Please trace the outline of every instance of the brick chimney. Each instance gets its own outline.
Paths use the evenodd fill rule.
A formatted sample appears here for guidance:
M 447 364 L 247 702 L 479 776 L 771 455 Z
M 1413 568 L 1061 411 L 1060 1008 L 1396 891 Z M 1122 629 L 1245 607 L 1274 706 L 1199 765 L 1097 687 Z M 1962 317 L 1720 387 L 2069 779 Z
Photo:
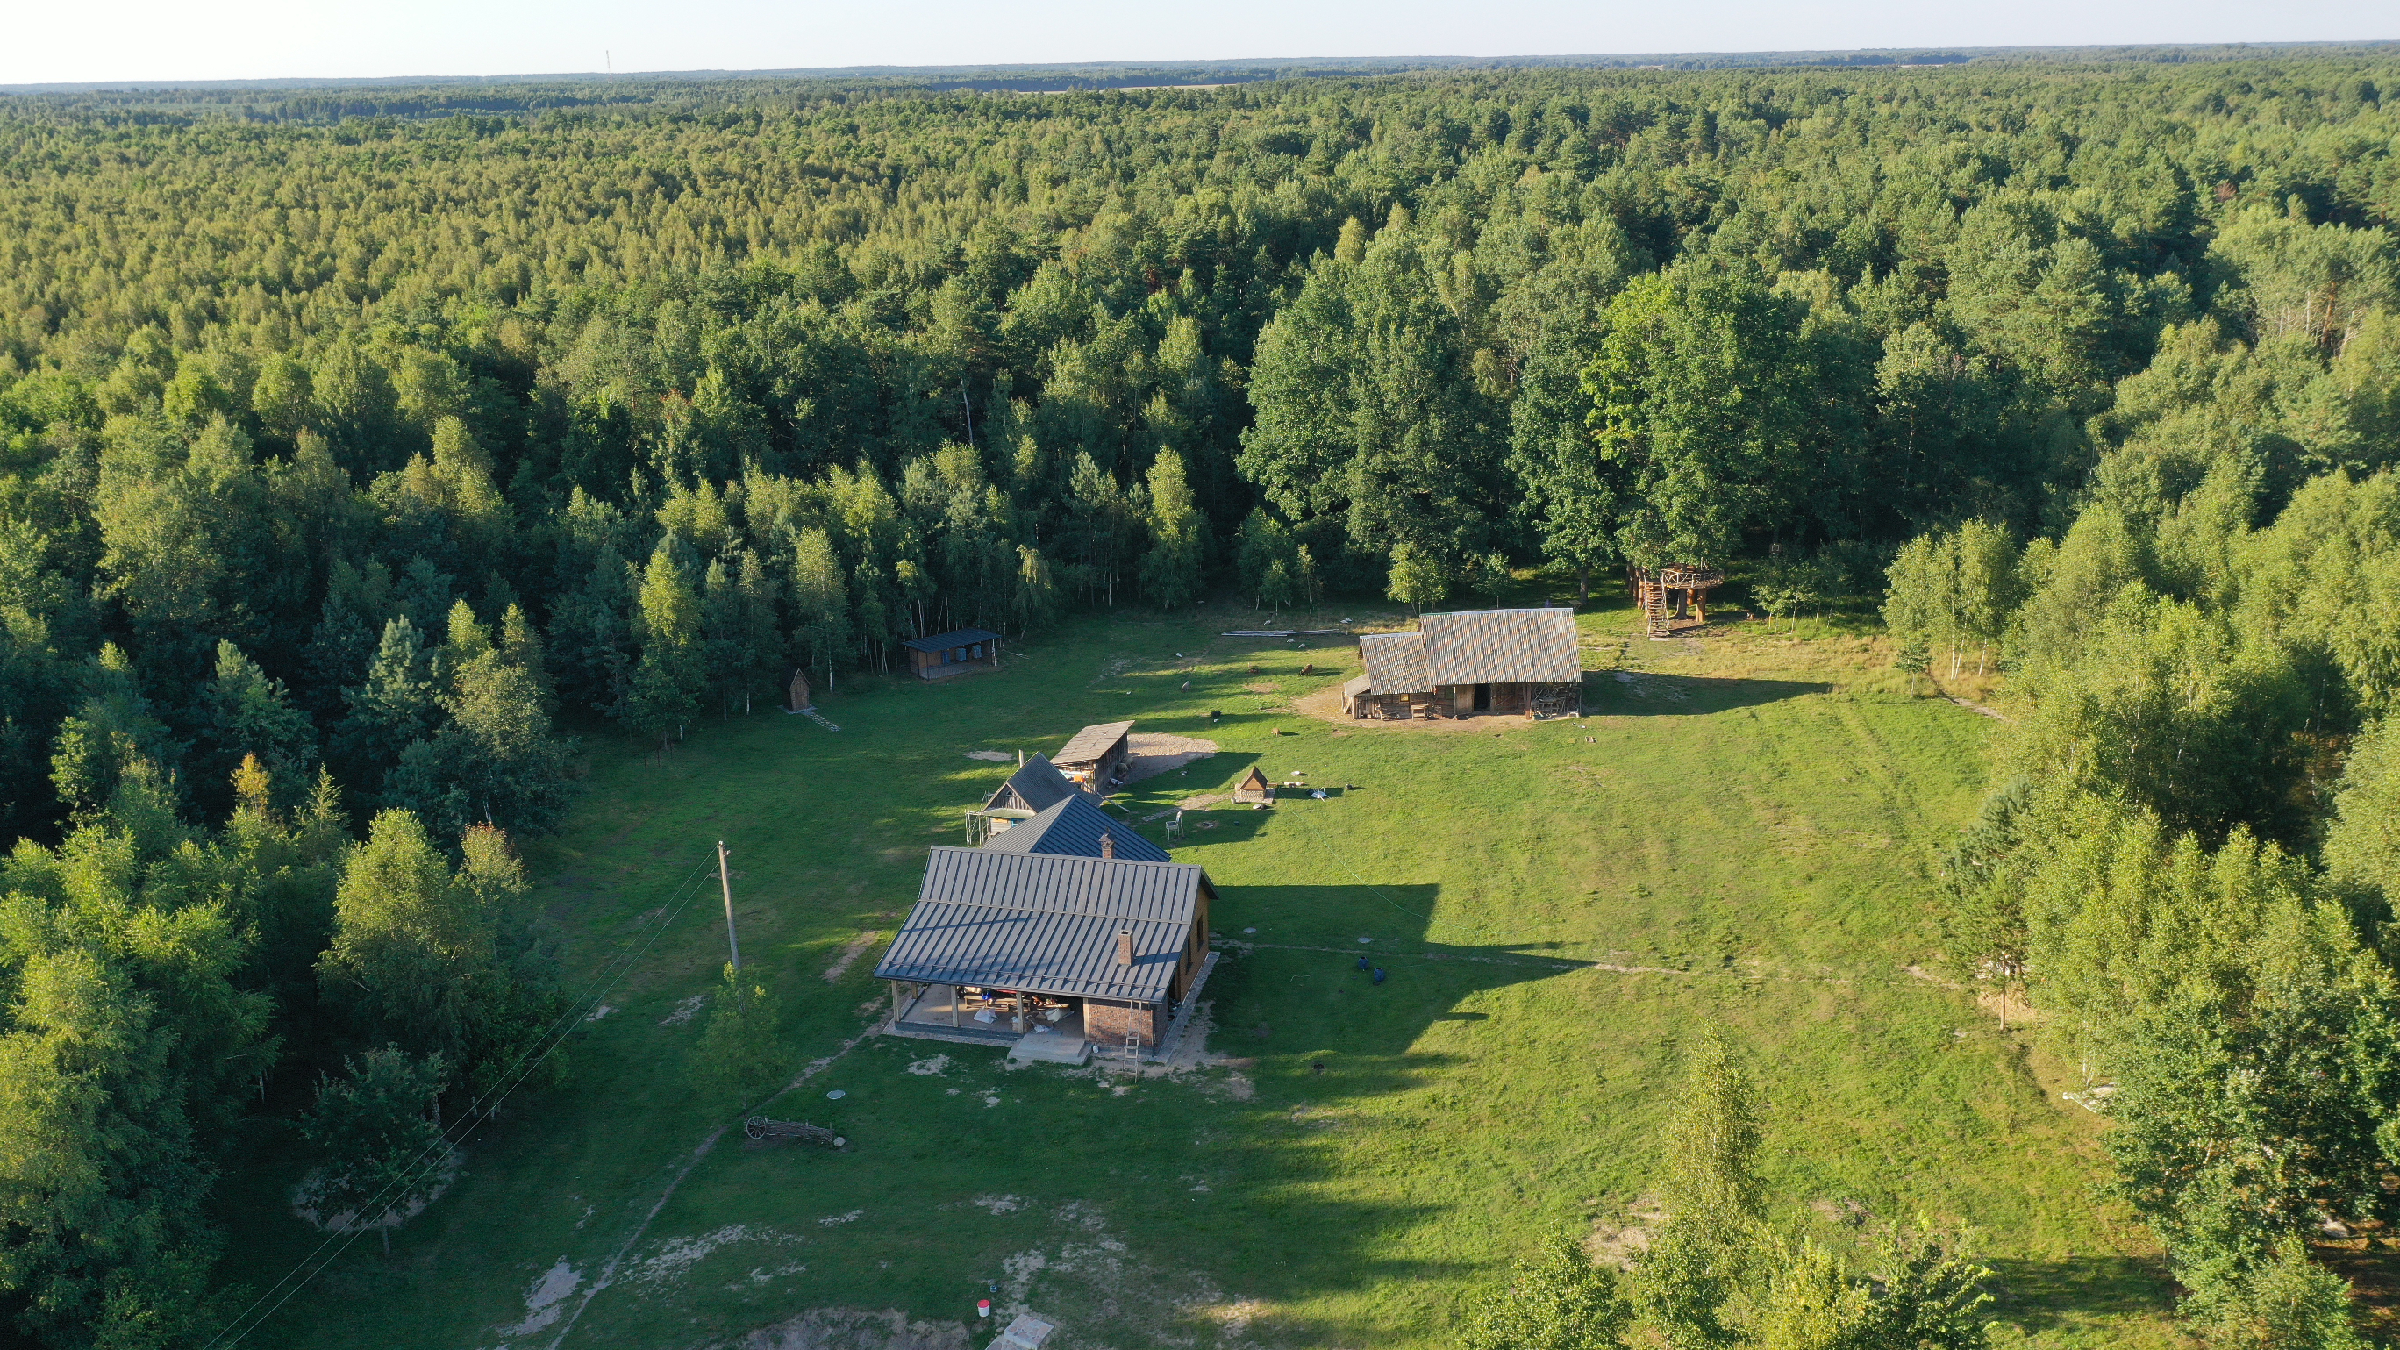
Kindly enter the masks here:
M 1117 965 L 1130 967 L 1134 962 L 1133 936 L 1129 928 L 1121 928 L 1117 936 Z
M 1104 832 L 1101 841 L 1101 858 L 1106 859 L 1114 859 L 1116 855 L 1113 833 Z

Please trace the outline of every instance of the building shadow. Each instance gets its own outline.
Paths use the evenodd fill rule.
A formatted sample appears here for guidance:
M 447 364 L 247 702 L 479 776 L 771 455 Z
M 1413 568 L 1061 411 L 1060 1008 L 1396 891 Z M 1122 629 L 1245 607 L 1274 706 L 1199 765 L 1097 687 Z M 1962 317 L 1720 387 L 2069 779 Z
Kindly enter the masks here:
M 2175 1286 L 2161 1257 L 2094 1256 L 2049 1261 L 2029 1259 L 1987 1258 L 1983 1260 L 1994 1272 L 1992 1314 L 2032 1335 L 2083 1321 L 2094 1315 L 2163 1315 L 2173 1312 Z
M 1831 692 L 1832 685 L 1820 682 L 1664 675 L 1618 671 L 1587 672 L 1584 680 L 1583 709 L 1586 716 L 1682 716 L 1703 715 Z

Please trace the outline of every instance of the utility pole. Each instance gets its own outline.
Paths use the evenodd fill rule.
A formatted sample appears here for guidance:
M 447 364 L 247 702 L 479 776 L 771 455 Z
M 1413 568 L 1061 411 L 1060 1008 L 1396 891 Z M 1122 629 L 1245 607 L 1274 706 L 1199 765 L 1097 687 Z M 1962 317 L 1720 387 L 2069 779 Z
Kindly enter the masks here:
M 740 965 L 738 942 L 726 860 L 728 855 L 724 842 L 720 840 L 717 845 L 721 887 L 724 899 L 725 914 L 732 968 L 738 972 Z

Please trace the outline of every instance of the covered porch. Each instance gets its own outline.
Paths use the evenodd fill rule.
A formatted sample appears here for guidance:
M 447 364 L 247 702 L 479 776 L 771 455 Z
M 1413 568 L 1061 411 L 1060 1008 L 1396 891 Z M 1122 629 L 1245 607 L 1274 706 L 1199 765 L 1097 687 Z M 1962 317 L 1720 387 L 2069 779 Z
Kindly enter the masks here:
M 889 1028 L 894 1034 L 1012 1046 L 1023 1044 L 1041 1058 L 1082 1057 L 1086 1038 L 1082 999 L 950 984 L 924 984 L 894 981 L 895 1013 Z

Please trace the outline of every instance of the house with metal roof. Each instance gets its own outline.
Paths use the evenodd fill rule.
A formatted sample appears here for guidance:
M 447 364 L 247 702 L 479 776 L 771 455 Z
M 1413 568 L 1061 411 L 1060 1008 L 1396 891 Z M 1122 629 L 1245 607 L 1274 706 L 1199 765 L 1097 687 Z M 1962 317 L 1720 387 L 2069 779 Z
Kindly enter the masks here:
M 1133 861 L 1170 862 L 1170 854 L 1144 838 L 1123 822 L 1111 818 L 1082 793 L 1072 793 L 1024 821 L 994 821 L 992 831 L 981 847 L 992 851 L 1124 859 Z
M 1174 862 L 1078 796 L 1043 812 L 1050 820 L 1017 825 L 976 848 L 936 847 L 931 852 L 917 902 L 875 971 L 894 988 L 894 1014 L 884 1030 L 899 1035 L 1010 1044 L 1016 1057 L 1079 1063 L 1096 1047 L 1140 1056 L 1155 1050 L 1180 1007 L 1187 1007 L 1208 959 L 1209 915 L 1216 895 L 1202 868 Z M 1096 856 L 1080 852 L 1088 822 L 1084 811 L 1101 821 Z
M 912 669 L 921 679 L 936 680 L 976 671 L 998 669 L 1001 635 L 978 628 L 967 628 L 908 640 L 901 644 L 908 651 Z
M 1437 613 L 1420 616 L 1418 631 L 1361 635 L 1360 651 L 1364 673 L 1344 686 L 1344 707 L 1353 718 L 1397 718 L 1513 714 L 1532 716 L 1569 712 L 1579 707 L 1582 673 L 1573 612 L 1565 607 Z

